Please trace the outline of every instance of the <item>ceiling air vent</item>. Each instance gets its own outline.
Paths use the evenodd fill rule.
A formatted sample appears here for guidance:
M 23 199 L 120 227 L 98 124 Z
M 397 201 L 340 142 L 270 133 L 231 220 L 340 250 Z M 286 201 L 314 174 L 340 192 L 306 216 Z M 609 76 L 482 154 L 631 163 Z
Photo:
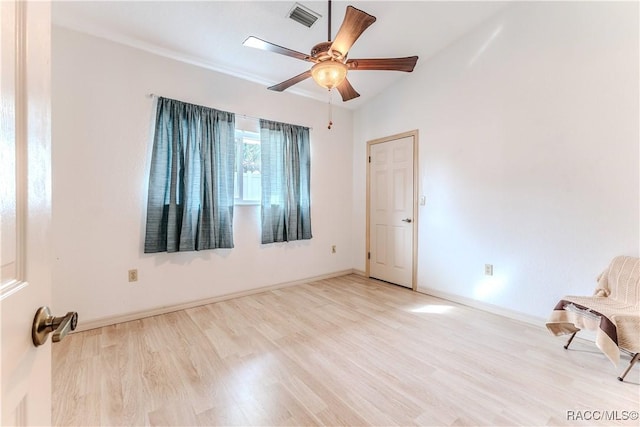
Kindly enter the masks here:
M 309 28 L 321 17 L 321 15 L 302 5 L 296 2 L 293 7 L 289 12 L 288 17 L 297 22 Z

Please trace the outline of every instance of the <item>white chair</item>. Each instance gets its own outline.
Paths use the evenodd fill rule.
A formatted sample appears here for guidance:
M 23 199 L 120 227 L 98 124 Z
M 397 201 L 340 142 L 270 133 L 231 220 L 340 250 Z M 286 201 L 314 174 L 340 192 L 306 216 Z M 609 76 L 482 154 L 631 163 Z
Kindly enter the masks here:
M 555 335 L 572 334 L 564 347 L 566 350 L 579 330 L 587 329 L 596 331 L 596 345 L 611 361 L 617 367 L 622 350 L 631 356 L 630 364 L 618 378 L 621 382 L 640 357 L 640 258 L 625 256 L 618 256 L 612 260 L 610 264 L 598 278 L 598 284 L 593 296 L 565 296 L 558 302 L 546 324 L 549 331 Z

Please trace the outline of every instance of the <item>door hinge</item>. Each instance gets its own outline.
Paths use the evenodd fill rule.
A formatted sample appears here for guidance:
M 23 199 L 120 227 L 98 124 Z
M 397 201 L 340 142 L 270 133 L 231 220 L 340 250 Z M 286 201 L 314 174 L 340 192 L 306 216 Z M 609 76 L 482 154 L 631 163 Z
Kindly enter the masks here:
M 370 252 L 368 252 L 367 257 L 368 260 L 370 260 L 370 254 L 371 256 Z
M 371 156 L 368 156 L 368 162 L 371 163 Z

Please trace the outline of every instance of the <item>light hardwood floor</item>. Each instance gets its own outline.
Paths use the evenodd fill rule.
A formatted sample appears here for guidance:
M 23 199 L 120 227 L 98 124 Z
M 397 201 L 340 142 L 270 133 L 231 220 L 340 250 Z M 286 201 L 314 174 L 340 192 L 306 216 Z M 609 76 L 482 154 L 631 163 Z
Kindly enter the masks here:
M 351 275 L 253 295 L 71 335 L 53 346 L 53 420 L 55 425 L 384 425 L 638 425 L 638 420 L 625 420 L 625 411 L 639 410 L 640 369 L 634 367 L 623 384 L 616 380 L 618 372 L 591 342 L 575 339 L 569 351 L 563 350 L 564 338 L 555 338 L 543 329 L 355 275 Z M 608 411 L 613 420 L 578 420 L 604 415 L 589 411 Z

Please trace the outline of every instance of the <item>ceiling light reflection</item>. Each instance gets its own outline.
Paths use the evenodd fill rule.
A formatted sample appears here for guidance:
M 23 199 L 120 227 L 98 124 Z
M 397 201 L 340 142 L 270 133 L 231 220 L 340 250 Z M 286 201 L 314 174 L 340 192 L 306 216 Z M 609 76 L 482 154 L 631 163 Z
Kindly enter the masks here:
M 438 314 L 442 314 L 448 312 L 455 307 L 448 305 L 442 305 L 429 304 L 409 310 L 414 313 L 419 313 Z

